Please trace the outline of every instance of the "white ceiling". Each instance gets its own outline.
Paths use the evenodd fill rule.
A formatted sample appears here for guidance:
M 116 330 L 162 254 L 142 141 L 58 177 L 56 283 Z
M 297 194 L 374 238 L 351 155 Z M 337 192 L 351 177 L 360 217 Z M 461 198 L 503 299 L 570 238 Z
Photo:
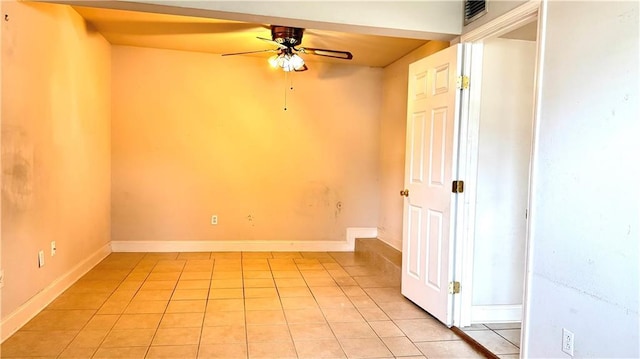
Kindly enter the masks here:
M 259 24 L 215 19 L 130 11 L 74 6 L 75 10 L 87 21 L 88 28 L 100 32 L 111 44 L 202 52 L 220 54 L 270 49 L 274 46 L 255 37 L 271 38 L 269 24 Z M 348 64 L 364 66 L 383 67 L 388 65 L 429 41 L 422 40 L 329 31 L 324 30 L 306 29 L 303 38 L 302 45 L 307 47 L 349 51 L 355 56 Z M 306 61 L 344 63 L 348 61 L 310 55 L 303 55 Z M 272 54 L 266 53 L 241 56 L 256 56 L 267 57 Z

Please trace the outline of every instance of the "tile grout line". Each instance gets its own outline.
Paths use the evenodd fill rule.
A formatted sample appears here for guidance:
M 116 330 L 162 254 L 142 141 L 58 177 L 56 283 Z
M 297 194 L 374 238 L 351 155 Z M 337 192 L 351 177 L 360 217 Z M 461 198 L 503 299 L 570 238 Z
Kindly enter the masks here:
M 244 257 L 243 252 L 241 252 L 240 257 L 241 274 L 242 292 L 243 312 L 244 316 L 245 338 L 245 343 L 246 353 L 245 358 L 250 358 L 249 339 L 247 315 L 247 307 L 246 296 L 245 283 L 244 266 L 244 262 L 245 258 Z
M 157 335 L 160 325 L 165 314 L 168 306 L 168 302 L 160 318 L 150 342 L 145 351 L 143 358 L 146 358 L 148 355 L 154 340 Z M 140 291 L 142 287 L 147 281 L 153 271 L 157 266 L 160 261 L 159 259 L 150 271 L 146 278 L 142 283 L 138 290 L 131 299 L 129 305 L 131 302 Z M 169 300 L 170 302 L 171 298 L 177 287 L 177 281 L 172 292 Z M 120 316 L 124 315 L 124 313 Z M 177 261 L 177 255 L 176 258 Z M 126 313 L 126 307 L 125 310 Z
M 272 278 L 274 286 L 278 295 L 278 299 L 284 318 L 289 336 L 292 345 L 297 358 L 299 358 L 299 355 L 298 350 L 295 344 L 295 341 L 291 332 L 290 324 L 286 316 L 286 315 L 282 301 L 282 296 L 281 298 L 280 292 L 276 284 L 275 279 L 273 275 L 273 268 L 271 263 L 267 260 L 270 270 L 270 274 Z M 291 263 L 295 263 L 294 259 Z
M 508 342 L 513 345 L 517 348 L 518 348 L 518 354 L 520 354 L 520 346 L 515 344 L 516 343 L 511 342 L 511 340 L 510 340 L 499 333 L 498 332 L 497 330 L 491 329 L 489 330 L 491 330 L 496 334 Z M 510 329 L 499 329 L 502 330 L 512 330 Z M 514 329 L 515 331 L 515 328 Z
M 205 304 L 201 323 L 200 328 L 200 334 L 198 339 L 198 343 L 196 349 L 196 358 L 198 358 L 200 353 L 200 349 L 202 344 L 202 336 L 204 332 L 205 323 L 207 308 L 208 306 L 210 293 L 212 288 L 211 283 L 213 276 L 213 272 L 215 268 L 215 258 L 212 258 L 213 253 L 209 253 L 209 260 L 213 260 L 211 268 L 211 274 L 209 275 L 208 284 L 207 296 L 205 300 Z M 176 286 L 177 288 L 177 283 Z

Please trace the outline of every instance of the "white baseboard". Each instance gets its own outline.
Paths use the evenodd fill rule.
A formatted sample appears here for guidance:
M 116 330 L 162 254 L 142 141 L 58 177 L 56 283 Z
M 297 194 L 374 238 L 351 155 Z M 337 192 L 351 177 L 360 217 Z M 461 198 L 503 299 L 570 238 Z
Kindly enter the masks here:
M 235 241 L 112 241 L 111 244 L 113 252 L 208 252 L 243 251 L 247 252 L 266 251 L 276 252 L 293 251 L 334 251 L 338 252 L 355 251 L 355 238 L 375 238 L 377 234 L 377 228 L 357 228 L 353 227 L 346 230 L 346 237 L 344 241 L 271 241 L 257 240 Z
M 107 243 L 83 261 L 58 278 L 1 321 L 0 326 L 0 343 L 3 342 L 12 335 L 34 317 L 55 299 L 85 274 L 111 253 L 111 248 L 110 243 Z
M 522 322 L 522 305 L 485 305 L 479 306 L 472 306 L 471 313 L 471 324 L 480 323 L 495 323 L 518 322 Z
M 355 242 L 356 238 L 377 238 L 378 231 L 377 228 L 357 227 L 349 227 L 346 231 L 346 240 L 350 249 L 347 251 L 355 251 Z

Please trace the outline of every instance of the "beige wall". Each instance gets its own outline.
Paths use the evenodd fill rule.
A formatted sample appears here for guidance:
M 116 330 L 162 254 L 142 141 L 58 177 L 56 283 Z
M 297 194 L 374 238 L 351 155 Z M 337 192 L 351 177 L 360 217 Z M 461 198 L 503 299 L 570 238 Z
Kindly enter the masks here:
M 347 227 L 376 227 L 378 215 L 378 119 L 381 100 L 382 69 L 344 65 L 310 64 L 311 71 L 292 75 L 294 90 L 287 93 L 288 111 L 283 110 L 285 89 L 284 72 L 270 69 L 265 58 L 225 57 L 209 54 L 117 46 L 112 48 L 112 237 L 113 241 L 227 240 L 344 240 Z M 219 215 L 219 225 L 211 226 L 209 217 L 214 214 Z
M 30 298 L 109 242 L 110 173 L 110 45 L 98 34 L 87 30 L 83 21 L 71 7 L 24 2 L 2 2 L 2 14 L 9 14 L 9 21 L 2 21 L 2 262 L 5 273 L 5 285 L 2 291 L 2 318 L 13 312 Z M 45 250 L 45 267 L 37 268 L 37 250 Z M 52 240 L 57 241 L 58 253 L 51 258 L 49 247 Z
M 402 231 L 403 199 L 398 192 L 403 189 L 407 106 L 408 70 L 409 64 L 436 52 L 449 46 L 447 42 L 431 41 L 417 49 L 385 68 L 383 74 L 383 90 L 380 123 L 380 154 L 379 158 L 380 176 L 378 192 L 380 200 L 379 205 L 378 238 L 401 250 L 402 246 Z

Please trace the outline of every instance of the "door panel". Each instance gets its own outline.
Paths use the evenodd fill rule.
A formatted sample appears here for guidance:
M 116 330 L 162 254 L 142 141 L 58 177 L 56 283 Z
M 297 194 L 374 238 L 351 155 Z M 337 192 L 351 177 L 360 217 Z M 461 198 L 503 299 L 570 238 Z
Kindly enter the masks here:
M 430 153 L 429 164 L 429 170 L 430 178 L 429 185 L 432 187 L 443 186 L 445 179 L 446 149 L 447 141 L 446 137 L 447 123 L 447 109 L 445 108 L 433 109 L 431 120 L 431 133 L 429 155 Z
M 460 92 L 456 87 L 456 78 L 459 72 L 460 57 L 459 44 L 411 64 L 409 71 L 406 162 L 405 167 L 405 188 L 409 190 L 409 195 L 405 200 L 403 220 L 403 259 L 402 294 L 449 326 L 452 324 L 452 298 L 448 291 L 448 284 L 452 279 L 453 230 L 454 208 L 452 202 L 451 183 L 455 175 L 456 161 L 454 157 L 458 143 L 457 121 Z
M 426 69 L 425 71 L 417 72 L 414 76 L 413 86 L 414 86 L 413 96 L 413 101 L 423 99 L 427 96 L 428 82 L 428 75 Z M 410 96 L 409 100 L 412 99 Z
M 410 177 L 412 183 L 420 183 L 424 182 L 424 155 L 425 153 L 424 148 L 413 148 L 416 146 L 423 146 L 425 141 L 423 137 L 425 133 L 424 128 L 426 124 L 425 112 L 415 114 L 412 122 L 413 126 L 412 130 L 413 134 L 413 138 L 411 140 L 411 157 Z
M 422 272 L 421 261 L 421 253 L 422 255 L 421 243 L 419 240 L 419 231 L 422 226 L 422 212 L 421 207 L 409 206 L 408 211 L 408 234 L 407 241 L 408 255 L 406 259 L 407 263 L 407 274 L 419 280 Z
M 433 95 L 440 94 L 448 92 L 449 88 L 449 69 L 450 67 L 448 63 L 439 66 L 434 69 L 434 77 Z
M 430 209 L 428 211 L 428 228 L 426 241 L 428 250 L 426 258 L 428 267 L 427 276 L 427 284 L 439 291 L 441 287 L 441 257 L 443 237 L 443 230 L 442 226 L 443 222 L 443 213 Z

